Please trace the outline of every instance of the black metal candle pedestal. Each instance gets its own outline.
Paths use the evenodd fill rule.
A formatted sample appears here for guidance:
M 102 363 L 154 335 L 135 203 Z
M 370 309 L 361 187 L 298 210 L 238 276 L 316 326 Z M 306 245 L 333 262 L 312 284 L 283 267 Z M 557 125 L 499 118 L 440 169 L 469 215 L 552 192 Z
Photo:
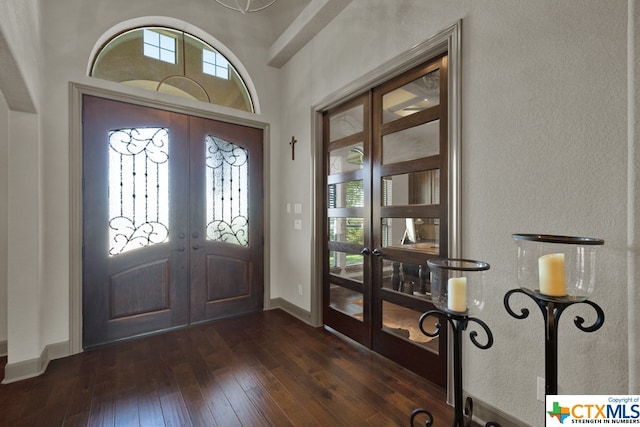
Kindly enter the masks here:
M 590 306 L 595 310 L 597 317 L 592 325 L 588 326 L 584 325 L 585 319 L 577 315 L 573 321 L 577 328 L 585 332 L 593 332 L 598 330 L 604 323 L 604 313 L 601 307 L 594 302 L 584 299 L 577 299 L 573 297 L 555 297 L 544 295 L 539 292 L 524 288 L 510 290 L 505 294 L 504 301 L 504 305 L 508 313 L 516 319 L 523 319 L 527 318 L 529 314 L 529 310 L 525 308 L 521 309 L 520 314 L 515 313 L 511 308 L 509 304 L 509 300 L 512 295 L 516 293 L 521 293 L 528 296 L 536 302 L 540 309 L 544 318 L 545 324 L 545 395 L 556 395 L 558 390 L 557 383 L 557 377 L 558 373 L 557 364 L 557 351 L 558 345 L 557 341 L 558 323 L 562 313 L 568 307 L 574 304 L 586 304 Z
M 509 305 L 511 296 L 517 293 L 527 295 L 538 305 L 544 318 L 545 326 L 545 395 L 554 395 L 558 394 L 557 375 L 558 322 L 565 309 L 575 304 L 585 304 L 593 308 L 597 316 L 592 325 L 585 325 L 585 319 L 577 315 L 574 320 L 575 326 L 583 332 L 595 332 L 604 324 L 604 313 L 600 306 L 588 299 L 595 287 L 596 281 L 595 268 L 598 248 L 604 245 L 604 240 L 598 238 L 537 234 L 525 234 L 520 233 L 512 235 L 518 250 L 518 263 L 517 267 L 519 288 L 508 291 L 504 297 L 504 305 L 508 313 L 516 319 L 528 318 L 529 310 L 523 307 L 518 315 Z
M 486 344 L 482 344 L 476 339 L 479 334 L 475 331 L 471 331 L 469 337 L 473 344 L 480 349 L 489 349 L 493 344 L 493 336 L 488 326 L 482 321 L 474 317 L 470 317 L 465 313 L 461 313 L 436 309 L 428 311 L 422 314 L 419 320 L 419 326 L 421 331 L 427 336 L 433 338 L 439 336 L 442 324 L 436 322 L 434 331 L 427 331 L 424 327 L 424 322 L 428 317 L 433 316 L 445 318 L 451 324 L 453 332 L 453 349 L 454 401 L 454 419 L 451 427 L 470 427 L 472 423 L 473 409 L 473 401 L 471 397 L 467 397 L 463 409 L 462 368 L 462 332 L 466 330 L 470 322 L 475 322 L 483 329 L 487 336 L 487 340 Z M 432 426 L 434 421 L 432 414 L 426 409 L 420 408 L 412 411 L 410 419 L 411 426 L 413 427 L 415 419 L 420 415 L 426 416 L 425 426 L 428 427 Z M 489 422 L 484 427 L 500 427 L 500 425 L 494 422 Z M 465 424 L 465 414 L 468 418 Z

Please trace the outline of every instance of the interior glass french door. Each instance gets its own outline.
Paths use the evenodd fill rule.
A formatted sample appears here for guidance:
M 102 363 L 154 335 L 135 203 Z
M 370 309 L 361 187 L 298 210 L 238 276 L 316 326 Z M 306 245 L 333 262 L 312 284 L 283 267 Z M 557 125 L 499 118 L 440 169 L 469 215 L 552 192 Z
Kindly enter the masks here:
M 439 385 L 446 386 L 446 328 L 435 338 L 428 337 L 419 330 L 418 320 L 422 313 L 435 308 L 431 299 L 430 276 L 426 262 L 430 258 L 448 256 L 448 208 L 447 173 L 448 169 L 447 106 L 447 56 L 442 56 L 415 68 L 373 90 L 373 109 L 372 238 L 373 251 L 372 270 L 373 291 L 372 348 L 378 352 L 423 375 Z M 430 317 L 424 325 L 428 330 L 435 331 L 437 319 Z
M 207 320 L 262 309 L 262 130 L 85 95 L 83 99 L 83 344 L 85 348 Z
M 369 96 L 363 96 L 328 112 L 324 116 L 324 141 L 326 157 L 326 200 L 327 214 L 325 218 L 326 241 L 323 295 L 323 320 L 326 325 L 367 346 L 371 344 L 371 299 L 369 247 L 370 239 L 370 168 L 369 155 L 370 151 Z
M 435 308 L 431 302 L 430 277 L 426 262 L 431 257 L 446 257 L 448 252 L 447 141 L 446 56 L 442 56 L 405 73 L 363 95 L 325 113 L 323 130 L 326 158 L 326 225 L 327 237 L 324 276 L 324 324 L 417 372 L 442 386 L 446 386 L 446 328 L 434 339 L 420 332 L 418 321 L 423 312 Z

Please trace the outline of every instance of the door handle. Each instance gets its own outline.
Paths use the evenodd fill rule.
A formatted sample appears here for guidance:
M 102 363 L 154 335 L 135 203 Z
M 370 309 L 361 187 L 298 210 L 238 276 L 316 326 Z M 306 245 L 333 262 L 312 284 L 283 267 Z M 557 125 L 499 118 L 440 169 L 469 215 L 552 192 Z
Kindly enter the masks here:
M 179 252 L 183 252 L 185 251 L 185 247 L 181 247 L 176 250 Z
M 382 255 L 381 249 L 377 248 L 372 251 L 372 253 L 373 255 L 378 256 L 378 257 Z
M 366 248 L 364 248 L 359 252 L 364 255 L 368 255 L 370 254 L 370 250 L 369 249 L 365 247 Z
M 193 245 L 192 248 L 194 250 L 198 250 L 200 248 L 199 245 Z

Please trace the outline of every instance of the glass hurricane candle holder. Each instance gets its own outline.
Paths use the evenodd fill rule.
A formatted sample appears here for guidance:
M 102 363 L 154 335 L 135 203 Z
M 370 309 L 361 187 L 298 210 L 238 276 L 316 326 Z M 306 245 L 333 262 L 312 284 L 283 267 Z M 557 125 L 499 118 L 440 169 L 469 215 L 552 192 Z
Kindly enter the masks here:
M 427 264 L 431 272 L 431 283 L 432 301 L 436 307 L 442 311 L 458 315 L 467 315 L 476 313 L 482 310 L 484 304 L 483 293 L 484 272 L 491 268 L 486 262 L 463 259 L 447 259 L 436 258 L 427 260 Z
M 596 238 L 533 234 L 512 234 L 518 248 L 517 259 L 518 283 L 521 288 L 544 298 L 551 298 L 569 301 L 583 301 L 589 298 L 595 288 L 595 277 L 596 255 L 597 249 L 604 244 L 604 240 Z

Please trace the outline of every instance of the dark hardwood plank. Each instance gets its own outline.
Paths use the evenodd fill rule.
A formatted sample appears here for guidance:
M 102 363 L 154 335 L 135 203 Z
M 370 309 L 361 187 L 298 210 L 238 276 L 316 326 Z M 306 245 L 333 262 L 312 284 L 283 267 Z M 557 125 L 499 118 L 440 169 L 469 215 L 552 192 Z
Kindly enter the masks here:
M 351 341 L 346 340 L 322 328 L 313 328 L 278 309 L 204 324 L 108 346 L 51 362 L 46 373 L 36 378 L 0 386 L 0 425 L 37 427 L 76 426 L 178 426 L 183 427 L 286 426 L 407 426 L 412 409 L 423 406 L 431 411 L 438 425 L 451 423 L 454 411 L 446 403 L 445 391 L 419 376 Z

